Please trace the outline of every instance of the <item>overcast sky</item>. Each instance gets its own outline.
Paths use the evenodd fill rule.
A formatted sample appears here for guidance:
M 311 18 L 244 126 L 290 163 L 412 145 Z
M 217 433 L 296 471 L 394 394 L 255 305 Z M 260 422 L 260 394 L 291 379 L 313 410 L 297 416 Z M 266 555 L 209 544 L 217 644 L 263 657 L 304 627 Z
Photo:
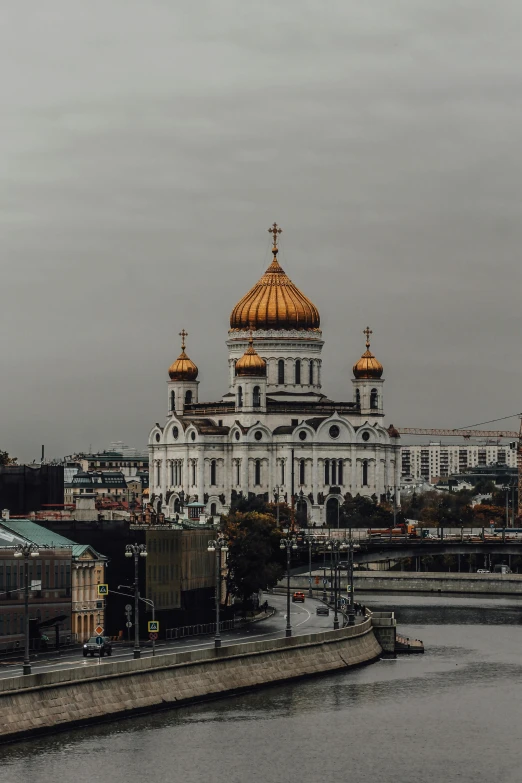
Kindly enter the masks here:
M 227 335 L 229 312 L 270 263 L 268 226 L 275 220 L 283 227 L 280 261 L 286 272 L 320 309 L 324 337 L 323 390 L 334 399 L 351 399 L 351 368 L 364 348 L 363 327 L 373 328 L 372 349 L 385 367 L 385 412 L 395 426 L 462 427 L 522 410 L 522 368 L 520 356 L 522 217 L 522 5 L 519 0 L 293 0 L 253 3 L 237 0 L 88 0 L 3 0 L 0 9 L 0 257 L 1 261 L 0 402 L 0 447 L 27 461 L 37 458 L 43 442 L 50 457 L 108 445 L 112 439 L 143 448 L 152 424 L 165 421 L 167 368 L 179 352 L 179 330 L 188 329 L 188 353 L 200 368 L 200 400 L 215 400 L 227 389 Z

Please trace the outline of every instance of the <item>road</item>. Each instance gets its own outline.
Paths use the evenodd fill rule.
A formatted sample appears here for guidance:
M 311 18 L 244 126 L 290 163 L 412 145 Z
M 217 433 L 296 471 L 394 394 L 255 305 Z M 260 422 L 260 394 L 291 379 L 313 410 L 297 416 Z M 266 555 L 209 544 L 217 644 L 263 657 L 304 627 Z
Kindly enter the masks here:
M 267 599 L 270 605 L 276 609 L 275 614 L 268 619 L 252 623 L 232 631 L 222 632 L 222 646 L 244 643 L 246 641 L 279 638 L 285 635 L 286 617 L 286 595 L 268 595 Z M 31 658 L 32 673 L 55 671 L 79 667 L 103 666 L 116 660 L 126 660 L 134 658 L 132 648 L 122 648 L 115 645 L 112 657 L 96 658 L 83 658 L 81 649 L 64 652 L 60 657 L 40 656 L 36 659 Z M 316 616 L 316 608 L 319 601 L 307 598 L 304 604 L 291 604 L 291 620 L 293 635 L 306 634 L 333 628 L 333 612 L 328 616 Z M 183 652 L 208 648 L 214 645 L 213 637 L 194 637 L 167 643 L 157 643 L 156 654 Z M 1 664 L 0 679 L 21 675 L 22 662 Z M 148 657 L 152 655 L 151 647 L 142 648 L 142 657 Z

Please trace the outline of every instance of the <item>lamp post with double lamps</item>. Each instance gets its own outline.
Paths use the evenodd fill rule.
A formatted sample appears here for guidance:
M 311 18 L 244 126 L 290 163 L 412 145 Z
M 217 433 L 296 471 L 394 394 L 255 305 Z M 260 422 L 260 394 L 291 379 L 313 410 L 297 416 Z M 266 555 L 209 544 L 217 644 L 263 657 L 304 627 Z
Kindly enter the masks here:
M 292 636 L 292 631 L 290 619 L 291 600 L 290 599 L 290 574 L 291 554 L 291 550 L 297 550 L 298 546 L 295 537 L 282 537 L 280 543 L 280 549 L 282 550 L 286 549 L 287 557 L 287 620 L 286 624 L 285 635 L 287 638 Z
M 276 512 L 277 528 L 279 528 L 280 514 L 279 503 L 279 499 L 280 487 L 276 486 L 274 489 L 273 493 L 274 497 L 274 501 L 276 505 Z
M 134 594 L 135 610 L 134 614 L 135 640 L 133 655 L 134 659 L 140 658 L 141 654 L 139 636 L 139 582 L 138 567 L 139 557 L 146 557 L 147 553 L 146 546 L 142 544 L 128 544 L 125 548 L 125 556 L 130 558 L 134 557 L 135 568 L 134 587 Z
M 220 611 L 221 589 L 221 553 L 228 553 L 228 544 L 226 540 L 223 536 L 218 536 L 217 539 L 208 541 L 208 552 L 216 552 L 216 575 L 215 598 L 216 624 L 215 635 L 215 648 L 221 647 L 220 626 Z
M 25 543 L 17 546 L 17 549 L 14 554 L 15 558 L 24 557 L 24 588 L 25 630 L 25 644 L 23 666 L 23 675 L 31 675 L 31 667 L 29 655 L 29 564 L 29 557 L 39 557 L 38 547 L 32 543 Z
M 309 563 L 309 586 L 308 597 L 313 599 L 312 580 L 312 568 L 311 564 L 312 560 L 312 545 L 315 543 L 316 539 L 314 536 L 308 536 L 305 540 L 308 545 Z
M 328 547 L 332 555 L 332 560 L 334 560 L 334 611 L 334 630 L 339 630 L 338 607 L 338 590 L 339 558 L 339 554 L 340 550 L 345 550 L 348 546 L 345 541 L 337 539 L 329 539 Z

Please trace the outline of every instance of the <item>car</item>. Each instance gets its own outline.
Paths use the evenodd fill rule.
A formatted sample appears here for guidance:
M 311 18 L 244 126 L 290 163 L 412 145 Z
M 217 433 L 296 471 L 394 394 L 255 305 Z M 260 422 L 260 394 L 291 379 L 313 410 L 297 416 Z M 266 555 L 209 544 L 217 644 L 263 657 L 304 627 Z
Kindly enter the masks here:
M 83 657 L 98 655 L 102 657 L 105 655 L 112 656 L 112 644 L 109 637 L 91 637 L 83 646 Z M 102 643 L 98 643 L 98 639 L 102 639 Z
M 316 615 L 322 615 L 329 616 L 329 608 L 327 604 L 318 604 L 317 608 L 316 609 Z
M 490 570 L 486 569 L 477 569 L 477 574 L 489 574 L 490 572 Z
M 305 602 L 305 596 L 304 592 L 299 591 L 295 591 L 292 597 L 292 601 L 295 602 Z

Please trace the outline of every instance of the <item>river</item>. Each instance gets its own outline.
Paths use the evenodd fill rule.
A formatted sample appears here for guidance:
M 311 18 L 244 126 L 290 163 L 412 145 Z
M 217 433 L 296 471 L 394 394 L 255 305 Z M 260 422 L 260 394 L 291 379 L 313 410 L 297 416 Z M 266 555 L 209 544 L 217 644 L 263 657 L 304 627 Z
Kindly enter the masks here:
M 453 783 L 519 783 L 522 779 L 522 661 L 522 599 L 415 596 L 378 597 L 357 596 L 373 609 L 395 609 L 402 633 L 425 641 L 426 654 L 383 661 L 352 671 L 268 689 L 238 697 L 79 730 L 0 748 L 0 782 L 5 783 L 70 783 L 92 780 L 114 783 L 317 783 L 329 781 L 360 783 Z

